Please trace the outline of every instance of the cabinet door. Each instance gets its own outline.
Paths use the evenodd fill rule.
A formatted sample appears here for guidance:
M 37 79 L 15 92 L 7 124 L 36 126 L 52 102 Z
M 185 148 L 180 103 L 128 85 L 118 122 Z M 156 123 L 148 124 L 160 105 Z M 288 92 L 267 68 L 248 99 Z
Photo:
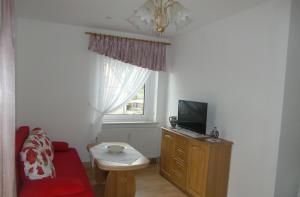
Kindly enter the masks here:
M 164 131 L 162 136 L 161 153 L 161 164 L 160 162 L 161 168 L 161 173 L 170 178 L 171 178 L 172 170 L 172 166 L 174 151 L 174 138 L 172 134 Z
M 208 146 L 200 142 L 195 141 L 191 141 L 190 140 L 189 145 L 188 166 L 187 191 L 191 196 L 196 197 L 205 197 L 206 192 L 207 176 L 208 170 L 209 148 Z

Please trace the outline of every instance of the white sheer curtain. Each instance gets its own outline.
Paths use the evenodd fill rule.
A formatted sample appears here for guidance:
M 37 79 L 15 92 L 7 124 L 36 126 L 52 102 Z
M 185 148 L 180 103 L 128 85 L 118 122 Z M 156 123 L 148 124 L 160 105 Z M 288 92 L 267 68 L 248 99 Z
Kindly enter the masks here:
M 101 131 L 102 121 L 104 115 L 113 111 L 124 105 L 137 94 L 138 90 L 142 88 L 148 78 L 153 71 L 122 62 L 105 56 L 97 55 L 96 87 L 95 102 L 91 104 L 94 111 L 93 130 L 93 137 L 96 138 Z
M 14 40 L 14 16 L 13 12 L 14 8 L 14 0 L 1 0 L 1 9 L 2 15 L 1 21 L 0 44 L 0 196 L 7 197 L 11 197 L 16 196 L 15 187 L 15 153 L 14 155 L 15 147 L 15 63 Z

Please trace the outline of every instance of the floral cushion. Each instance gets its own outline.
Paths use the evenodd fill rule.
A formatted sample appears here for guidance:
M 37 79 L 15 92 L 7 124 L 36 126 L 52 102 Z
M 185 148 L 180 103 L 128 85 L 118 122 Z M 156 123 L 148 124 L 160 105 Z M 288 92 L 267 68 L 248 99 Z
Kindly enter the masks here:
M 39 128 L 35 128 L 26 140 L 20 153 L 21 155 L 21 159 L 24 164 L 24 170 L 25 174 L 30 180 L 34 180 L 46 178 L 55 178 L 55 169 L 52 162 L 54 157 L 53 147 L 51 142 L 44 131 Z
M 24 170 L 25 174 L 30 180 L 34 180 L 46 178 L 54 178 L 55 176 L 55 169 L 53 165 L 52 160 L 47 155 L 45 151 L 44 152 L 38 144 L 37 146 L 37 141 L 29 139 L 27 139 L 24 144 L 22 151 L 20 152 L 21 156 L 21 160 L 23 161 L 24 165 Z
M 54 149 L 52 143 L 48 137 L 47 138 L 47 133 L 43 130 L 39 128 L 34 128 L 36 129 L 33 129 L 30 136 L 33 136 L 34 139 L 32 140 L 35 140 L 36 145 L 39 145 L 46 153 L 49 158 L 50 156 L 51 161 L 53 161 L 54 155 Z

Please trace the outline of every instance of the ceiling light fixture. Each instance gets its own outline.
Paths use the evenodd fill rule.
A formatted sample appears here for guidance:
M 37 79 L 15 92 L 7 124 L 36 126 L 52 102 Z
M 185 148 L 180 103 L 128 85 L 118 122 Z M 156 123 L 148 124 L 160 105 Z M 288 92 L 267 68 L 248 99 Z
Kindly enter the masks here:
M 161 36 L 165 32 L 167 27 L 172 31 L 176 31 L 181 29 L 191 23 L 191 19 L 189 15 L 188 11 L 182 4 L 177 1 L 173 0 L 147 0 L 142 6 L 135 10 L 133 15 L 128 18 L 128 22 L 137 28 L 143 30 L 150 30 L 159 33 Z

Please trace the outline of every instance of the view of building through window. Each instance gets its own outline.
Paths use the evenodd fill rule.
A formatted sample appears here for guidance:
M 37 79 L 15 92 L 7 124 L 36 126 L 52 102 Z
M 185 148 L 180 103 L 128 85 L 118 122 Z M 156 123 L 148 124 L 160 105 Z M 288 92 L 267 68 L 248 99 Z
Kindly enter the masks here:
M 125 106 L 122 107 L 109 114 L 114 115 L 143 115 L 144 113 L 145 94 L 145 84 L 138 92 L 136 96 L 131 99 Z

